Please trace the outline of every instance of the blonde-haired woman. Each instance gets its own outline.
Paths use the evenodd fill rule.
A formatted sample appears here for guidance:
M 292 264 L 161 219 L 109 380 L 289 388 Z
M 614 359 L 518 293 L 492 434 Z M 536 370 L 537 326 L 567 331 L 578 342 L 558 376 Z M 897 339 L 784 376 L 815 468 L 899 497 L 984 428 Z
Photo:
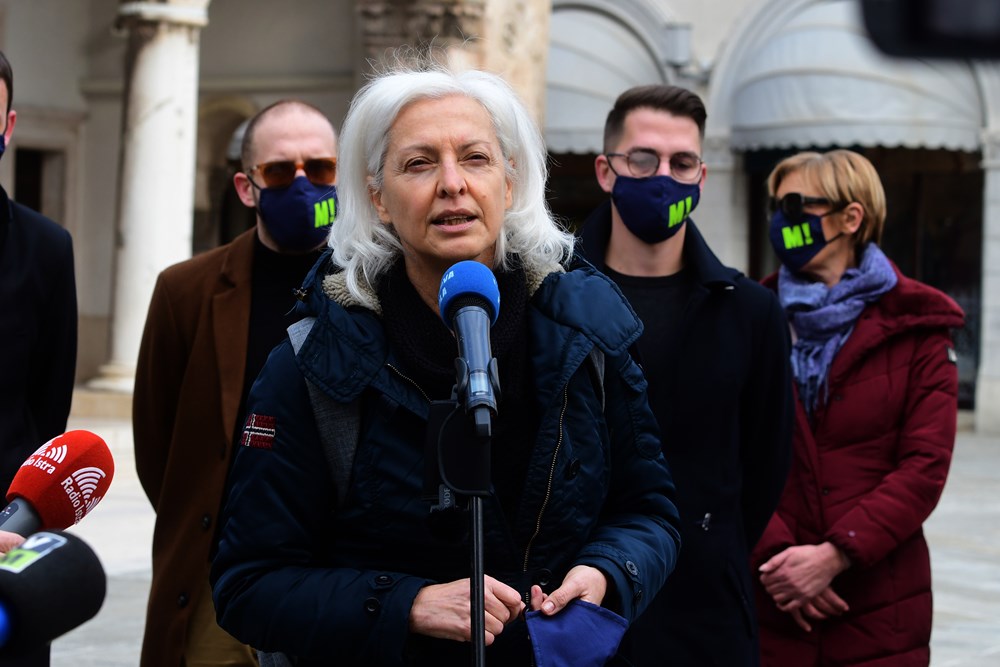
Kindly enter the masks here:
M 773 207 L 769 238 L 783 266 L 764 283 L 777 291 L 793 332 L 792 367 L 798 397 L 792 469 L 781 501 L 751 559 L 760 576 L 757 589 L 763 665 L 928 665 L 932 612 L 930 560 L 921 527 L 940 498 L 950 464 L 957 416 L 957 372 L 950 330 L 963 325 L 963 313 L 949 296 L 901 274 L 879 247 L 886 214 L 885 194 L 876 170 L 866 158 L 848 150 L 825 153 L 803 152 L 779 163 L 768 178 Z

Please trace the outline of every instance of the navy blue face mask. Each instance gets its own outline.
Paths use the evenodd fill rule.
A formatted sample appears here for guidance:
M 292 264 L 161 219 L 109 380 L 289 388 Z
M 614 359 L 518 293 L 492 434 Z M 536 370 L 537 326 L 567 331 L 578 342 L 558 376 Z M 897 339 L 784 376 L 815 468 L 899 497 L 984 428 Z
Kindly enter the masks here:
M 672 237 L 680 228 L 697 205 L 700 195 L 700 183 L 682 184 L 665 174 L 643 178 L 618 176 L 613 187 L 611 196 L 620 217 L 631 233 L 648 244 L 658 244 Z
M 281 250 L 292 252 L 307 252 L 320 246 L 326 239 L 337 212 L 337 198 L 335 185 L 315 185 L 305 177 L 301 176 L 294 179 L 293 183 L 285 188 L 260 188 L 258 212 L 270 235 Z
M 841 236 L 843 231 L 829 240 L 825 238 L 822 225 L 822 216 L 802 212 L 797 222 L 790 220 L 780 208 L 772 216 L 769 229 L 769 237 L 776 254 L 783 265 L 793 272 L 798 272 L 827 245 Z

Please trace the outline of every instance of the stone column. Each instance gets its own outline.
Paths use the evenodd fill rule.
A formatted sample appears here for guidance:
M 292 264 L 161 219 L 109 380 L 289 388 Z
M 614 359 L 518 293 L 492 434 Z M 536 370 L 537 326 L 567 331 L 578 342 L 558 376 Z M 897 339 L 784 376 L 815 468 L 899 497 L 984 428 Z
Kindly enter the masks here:
M 199 46 L 200 29 L 207 24 L 207 7 L 210 0 L 178 0 L 174 2 L 121 2 L 117 23 L 127 34 L 124 105 L 119 182 L 110 361 L 101 368 L 100 376 L 89 383 L 92 388 L 131 393 L 135 364 L 150 297 L 157 275 L 163 268 L 191 256 L 197 113 Z
M 993 129 L 984 133 L 983 150 L 984 188 L 981 303 L 980 354 L 977 376 L 975 402 L 975 422 L 977 432 L 985 434 L 1000 434 L 1000 334 L 1000 129 Z
M 745 272 L 748 268 L 750 242 L 747 218 L 746 184 L 740 159 L 732 150 L 729 135 L 707 135 L 703 141 L 702 156 L 708 169 L 707 181 L 699 204 L 692 216 L 709 245 L 723 263 Z
M 418 52 L 425 52 L 431 48 L 439 50 L 450 62 L 453 50 L 474 51 L 482 47 L 476 40 L 483 32 L 484 0 L 358 0 L 357 7 L 361 29 L 362 57 L 378 63 L 390 59 L 400 47 L 410 47 Z M 365 74 L 362 67 L 358 74 Z
M 468 67 L 488 70 L 501 75 L 513 86 L 540 125 L 544 117 L 545 69 L 548 47 L 551 0 L 358 0 L 357 7 L 360 23 L 363 58 L 381 62 L 399 47 L 408 46 L 422 53 L 431 48 L 436 49 L 448 64 L 457 68 Z M 366 67 L 358 67 L 359 74 L 364 74 Z
M 489 0 L 487 4 L 483 32 L 484 41 L 482 67 L 502 75 L 517 92 L 540 127 L 544 127 L 547 61 L 550 39 L 551 0 Z

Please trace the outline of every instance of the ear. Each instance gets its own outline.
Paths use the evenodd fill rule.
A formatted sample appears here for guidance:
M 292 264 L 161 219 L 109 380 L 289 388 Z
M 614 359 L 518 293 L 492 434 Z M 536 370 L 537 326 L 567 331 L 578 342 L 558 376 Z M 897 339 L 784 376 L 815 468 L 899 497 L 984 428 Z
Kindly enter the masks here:
M 381 221 L 386 224 L 391 224 L 392 220 L 388 210 L 383 204 L 382 199 L 382 192 L 374 187 L 374 180 L 369 176 L 368 179 L 368 187 L 370 199 Z
M 505 210 L 509 209 L 513 203 L 513 181 L 511 176 L 508 173 L 505 177 Z M 512 169 L 514 168 L 514 164 L 512 160 L 510 162 Z
M 600 153 L 595 159 L 595 173 L 599 184 L 603 191 L 609 193 L 612 191 L 616 176 L 612 170 L 606 156 Z
M 860 203 L 852 202 L 843 210 L 841 218 L 841 231 L 848 235 L 853 235 L 859 228 L 865 217 L 865 212 Z
M 4 132 L 5 143 L 8 145 L 10 144 L 16 121 L 17 114 L 16 110 L 11 110 L 7 115 L 7 121 L 6 128 Z
M 243 172 L 237 172 L 232 179 L 239 198 L 244 205 L 249 208 L 255 208 L 257 204 L 254 194 L 255 187 L 250 181 L 249 177 Z

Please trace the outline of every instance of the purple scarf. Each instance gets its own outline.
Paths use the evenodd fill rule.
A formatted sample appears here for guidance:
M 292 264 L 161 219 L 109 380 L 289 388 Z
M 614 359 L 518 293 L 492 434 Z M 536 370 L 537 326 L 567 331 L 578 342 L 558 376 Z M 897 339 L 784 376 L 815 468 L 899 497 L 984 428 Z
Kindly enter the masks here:
M 877 300 L 897 284 L 897 276 L 890 262 L 874 242 L 864 246 L 860 267 L 848 269 L 837 284 L 830 288 L 821 282 L 812 282 L 793 273 L 782 265 L 779 270 L 778 287 L 779 298 L 797 337 L 791 350 L 791 367 L 807 414 L 812 415 L 820 400 L 826 401 L 828 372 L 834 358 L 850 335 L 858 318 L 866 305 Z

